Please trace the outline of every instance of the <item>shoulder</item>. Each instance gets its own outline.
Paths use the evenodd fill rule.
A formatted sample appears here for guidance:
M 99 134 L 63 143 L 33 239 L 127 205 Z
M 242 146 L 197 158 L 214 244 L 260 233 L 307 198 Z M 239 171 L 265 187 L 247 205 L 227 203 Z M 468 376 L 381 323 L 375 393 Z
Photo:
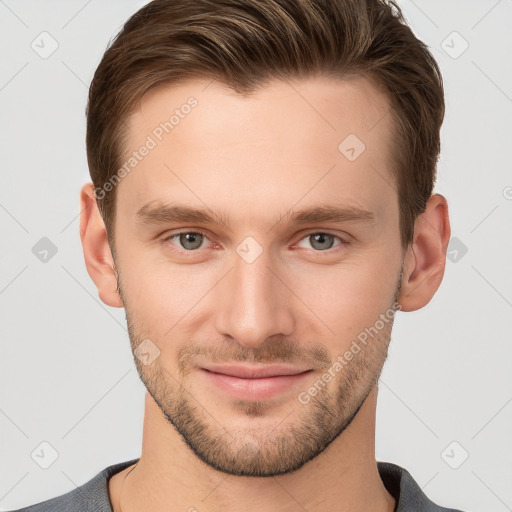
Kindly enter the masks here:
M 389 462 L 377 462 L 378 468 L 382 480 L 389 493 L 394 496 L 397 502 L 397 506 L 395 512 L 465 512 L 458 509 L 446 508 L 438 505 L 429 499 L 409 472 L 404 468 Z
M 32 505 L 19 509 L 10 512 L 75 512 L 78 510 L 81 512 L 112 512 L 108 491 L 108 480 L 110 477 L 136 462 L 139 459 L 136 459 L 125 462 L 115 464 L 104 469 L 86 483 L 60 496 Z

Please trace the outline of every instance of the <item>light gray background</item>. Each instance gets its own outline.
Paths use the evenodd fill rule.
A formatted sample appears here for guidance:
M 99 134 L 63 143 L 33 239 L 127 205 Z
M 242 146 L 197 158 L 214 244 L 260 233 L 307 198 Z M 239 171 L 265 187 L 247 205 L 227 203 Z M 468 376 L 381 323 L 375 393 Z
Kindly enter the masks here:
M 144 391 L 132 359 L 123 311 L 102 304 L 84 266 L 78 232 L 79 188 L 89 179 L 85 153 L 85 109 L 88 86 L 107 44 L 130 14 L 147 2 L 139 1 L 0 1 L 2 65 L 0 69 L 1 151 L 0 223 L 1 227 L 0 320 L 1 330 L 0 363 L 0 510 L 16 508 L 57 496 L 87 481 L 108 465 L 140 456 Z M 500 512 L 512 510 L 512 403 L 511 338 L 512 318 L 512 164 L 512 0 L 488 1 L 406 0 L 399 2 L 417 36 L 428 44 L 441 66 L 445 80 L 447 112 L 442 131 L 442 154 L 436 191 L 445 195 L 449 203 L 453 235 L 444 280 L 433 300 L 421 311 L 397 314 L 388 361 L 381 380 L 377 418 L 377 459 L 394 462 L 407 468 L 429 496 L 441 504 L 476 512 Z M 47 30 L 60 46 L 45 60 L 32 49 L 31 43 L 42 45 L 40 33 Z M 47 237 L 56 245 L 58 252 L 44 264 L 31 250 L 42 237 Z M 51 443 L 59 457 L 48 469 L 42 469 L 34 460 L 50 462 L 51 452 L 42 442 Z M 466 451 L 470 456 L 455 470 L 450 465 L 459 465 Z M 470 46 L 460 55 L 465 40 Z

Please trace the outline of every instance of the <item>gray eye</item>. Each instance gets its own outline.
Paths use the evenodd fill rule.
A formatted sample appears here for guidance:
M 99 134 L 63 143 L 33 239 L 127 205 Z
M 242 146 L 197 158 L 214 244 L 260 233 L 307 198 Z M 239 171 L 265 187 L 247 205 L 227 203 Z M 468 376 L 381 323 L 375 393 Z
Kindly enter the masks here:
M 313 248 L 317 250 L 324 250 L 332 248 L 334 245 L 334 239 L 338 237 L 336 237 L 327 233 L 319 233 L 315 234 L 309 235 L 309 240 Z
M 179 238 L 179 242 L 183 248 L 189 250 L 193 250 L 199 248 L 202 244 L 204 237 L 202 234 L 193 232 L 186 232 L 178 234 Z

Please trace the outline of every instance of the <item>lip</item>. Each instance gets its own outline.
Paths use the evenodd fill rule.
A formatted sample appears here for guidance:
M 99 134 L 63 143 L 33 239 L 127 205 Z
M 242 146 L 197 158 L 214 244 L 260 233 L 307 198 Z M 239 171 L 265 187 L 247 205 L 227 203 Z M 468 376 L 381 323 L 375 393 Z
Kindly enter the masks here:
M 235 377 L 249 379 L 254 379 L 281 376 L 297 375 L 309 370 L 311 369 L 304 367 L 304 368 L 281 364 L 279 365 L 266 365 L 255 366 L 239 365 L 209 365 L 202 368 L 211 372 L 212 372 Z
M 200 368 L 200 372 L 209 384 L 213 384 L 218 390 L 235 398 L 246 400 L 266 400 L 292 389 L 305 379 L 314 370 L 281 365 L 267 365 L 258 367 L 242 366 L 229 366 L 213 365 L 206 368 Z

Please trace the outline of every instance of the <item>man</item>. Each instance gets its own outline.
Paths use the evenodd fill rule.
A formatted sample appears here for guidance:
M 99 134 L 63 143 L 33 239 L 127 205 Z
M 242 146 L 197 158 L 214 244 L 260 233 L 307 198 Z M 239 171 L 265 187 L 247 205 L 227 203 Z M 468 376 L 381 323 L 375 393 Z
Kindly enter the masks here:
M 418 310 L 429 303 L 442 282 L 450 230 L 447 200 L 433 193 L 444 108 L 442 81 L 438 67 L 425 45 L 416 39 L 394 3 L 377 0 L 154 0 L 130 18 L 103 57 L 91 84 L 87 115 L 87 150 L 92 182 L 82 187 L 80 231 L 87 269 L 105 305 L 125 308 L 134 360 L 146 391 L 142 457 L 106 468 L 89 482 L 65 495 L 22 510 L 33 511 L 266 511 L 333 510 L 345 512 L 454 511 L 432 503 L 405 468 L 375 460 L 375 419 L 379 376 L 386 358 L 395 313 Z

